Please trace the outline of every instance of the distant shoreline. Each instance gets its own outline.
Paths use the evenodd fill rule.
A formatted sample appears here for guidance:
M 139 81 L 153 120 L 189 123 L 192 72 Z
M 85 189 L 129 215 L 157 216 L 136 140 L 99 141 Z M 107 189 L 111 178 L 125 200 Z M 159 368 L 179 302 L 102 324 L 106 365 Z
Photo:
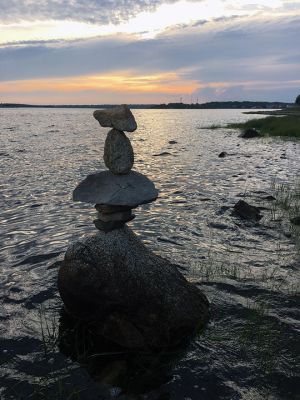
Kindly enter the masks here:
M 243 101 L 229 101 L 227 102 L 220 102 L 196 103 L 192 104 L 180 103 L 156 104 L 129 104 L 129 107 L 133 109 L 280 109 L 292 106 L 294 103 L 276 102 L 265 102 Z M 0 108 L 83 108 L 92 109 L 111 108 L 117 106 L 114 104 L 105 104 L 83 105 L 33 105 L 29 104 L 7 103 L 0 103 Z

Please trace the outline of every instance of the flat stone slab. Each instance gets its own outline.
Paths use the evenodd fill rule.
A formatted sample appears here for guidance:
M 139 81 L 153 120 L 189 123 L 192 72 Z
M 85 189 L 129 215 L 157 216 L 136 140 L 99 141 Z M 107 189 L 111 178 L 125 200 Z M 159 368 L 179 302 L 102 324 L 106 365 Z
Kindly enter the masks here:
M 152 181 L 145 176 L 135 171 L 131 171 L 128 175 L 115 175 L 108 171 L 102 171 L 102 172 L 90 175 L 77 186 L 73 192 L 73 200 L 78 201 L 96 204 L 102 204 L 112 206 L 124 206 L 133 208 L 139 205 L 154 201 L 158 195 L 158 191 L 155 187 Z
M 131 132 L 135 131 L 137 128 L 137 124 L 133 115 L 127 105 L 123 105 L 109 109 L 97 110 L 93 113 L 94 118 L 98 120 L 99 124 L 103 127 L 109 127 L 114 128 L 120 131 L 124 131 Z

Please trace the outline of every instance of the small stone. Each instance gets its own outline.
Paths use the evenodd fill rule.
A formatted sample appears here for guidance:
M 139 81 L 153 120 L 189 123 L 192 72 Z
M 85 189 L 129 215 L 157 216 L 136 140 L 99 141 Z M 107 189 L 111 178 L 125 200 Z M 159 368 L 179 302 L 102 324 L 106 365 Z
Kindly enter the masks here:
M 167 156 L 171 155 L 171 153 L 164 151 L 166 152 L 162 152 L 157 154 L 153 154 L 153 156 Z
M 259 221 L 262 217 L 262 216 L 258 207 L 253 206 L 242 200 L 240 200 L 235 204 L 234 209 L 235 213 L 239 215 L 241 218 L 250 220 L 254 220 Z
M 134 219 L 135 215 L 130 212 L 132 211 L 128 211 L 124 212 L 120 212 L 108 214 L 105 214 L 99 213 L 98 219 L 104 222 L 119 221 L 127 222 L 133 219 Z
M 149 203 L 157 199 L 158 192 L 153 183 L 145 176 L 135 171 L 130 171 L 130 173 L 125 175 L 115 175 L 108 171 L 102 171 L 102 172 L 90 175 L 86 178 L 77 186 L 73 192 L 73 200 L 96 204 L 111 206 L 123 206 L 133 208 L 139 205 Z
M 132 169 L 134 162 L 134 154 L 132 146 L 129 139 L 125 136 L 124 132 L 113 129 L 108 132 L 107 137 L 105 142 L 104 153 L 104 161 L 107 168 L 114 174 L 118 175 L 127 174 Z
M 104 233 L 110 232 L 116 229 L 119 229 L 123 227 L 125 223 L 124 221 L 114 221 L 106 222 L 102 221 L 99 219 L 93 221 L 96 228 L 101 231 L 106 232 Z
M 222 152 L 218 155 L 219 158 L 223 158 L 228 155 L 228 153 L 224 151 Z
M 130 211 L 132 209 L 131 207 L 121 206 L 109 206 L 101 204 L 96 204 L 95 207 L 97 211 L 103 214 L 110 214 L 120 212 Z
M 98 120 L 99 124 L 103 127 L 109 127 L 114 128 L 120 131 L 125 131 L 132 132 L 137 129 L 137 125 L 134 117 L 127 105 L 120 105 L 122 106 L 111 108 L 113 109 L 96 110 L 93 114 L 94 118 Z
M 178 142 L 174 140 L 171 140 L 167 143 L 172 144 L 177 144 Z

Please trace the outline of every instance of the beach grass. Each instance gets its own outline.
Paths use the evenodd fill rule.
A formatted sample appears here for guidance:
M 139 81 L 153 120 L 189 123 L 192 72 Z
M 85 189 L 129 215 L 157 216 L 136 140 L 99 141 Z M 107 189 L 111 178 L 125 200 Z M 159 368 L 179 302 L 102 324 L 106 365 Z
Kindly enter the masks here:
M 252 119 L 246 122 L 242 123 L 232 123 L 227 125 L 226 127 L 232 129 L 239 129 L 244 130 L 252 128 L 258 130 L 262 135 L 266 136 L 270 136 L 293 137 L 300 138 L 300 115 L 286 115 L 284 116 L 269 116 L 265 118 L 256 119 Z

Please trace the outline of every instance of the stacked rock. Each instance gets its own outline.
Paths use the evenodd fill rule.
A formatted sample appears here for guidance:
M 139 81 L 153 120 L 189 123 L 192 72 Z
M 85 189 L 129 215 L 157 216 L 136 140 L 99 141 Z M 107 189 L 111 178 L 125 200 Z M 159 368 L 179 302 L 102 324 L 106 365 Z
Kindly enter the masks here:
M 132 349 L 149 348 L 163 348 L 176 345 L 205 325 L 209 318 L 209 304 L 204 294 L 194 285 L 188 282 L 179 271 L 176 265 L 152 252 L 125 223 L 135 218 L 131 211 L 139 205 L 154 201 L 159 194 L 151 180 L 133 170 L 134 156 L 131 144 L 123 131 L 132 132 L 137 128 L 135 120 L 128 107 L 124 105 L 115 109 L 95 111 L 94 116 L 103 127 L 111 127 L 105 142 L 104 160 L 108 170 L 90 175 L 77 186 L 73 193 L 73 200 L 96 204 L 99 217 L 94 223 L 98 229 L 97 234 L 86 237 L 69 246 L 58 274 L 58 288 L 68 314 L 82 322 L 93 322 L 94 336 L 100 342 L 104 338 L 117 345 Z
M 100 173 L 88 176 L 75 190 L 73 196 L 73 200 L 96 203 L 95 207 L 98 212 L 98 219 L 94 221 L 96 227 L 100 230 L 107 232 L 120 228 L 127 222 L 132 221 L 135 217 L 131 210 L 139 205 L 150 202 L 156 199 L 158 194 L 153 183 L 146 177 L 136 172 L 131 171 L 134 163 L 134 152 L 130 141 L 124 132 L 133 132 L 138 128 L 134 117 L 127 105 L 122 105 L 116 108 L 95 111 L 93 115 L 102 127 L 109 127 L 114 128 L 108 132 L 104 148 L 104 162 L 109 171 L 103 171 Z

